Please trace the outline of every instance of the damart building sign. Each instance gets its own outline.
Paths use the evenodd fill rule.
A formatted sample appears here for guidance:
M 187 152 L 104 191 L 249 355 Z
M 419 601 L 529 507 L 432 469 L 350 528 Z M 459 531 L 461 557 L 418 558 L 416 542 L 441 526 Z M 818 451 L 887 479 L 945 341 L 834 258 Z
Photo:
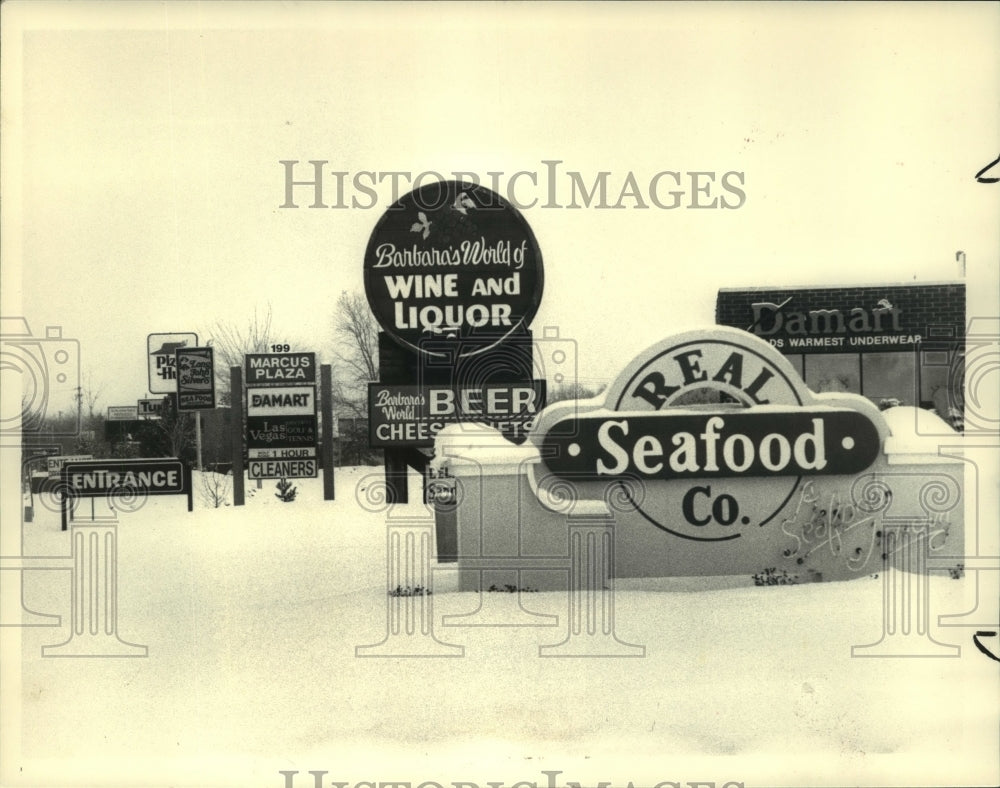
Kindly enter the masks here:
M 379 325 L 401 346 L 421 353 L 421 340 L 435 335 L 462 339 L 480 336 L 492 336 L 494 345 L 529 325 L 539 306 L 543 288 L 543 271 L 540 251 L 526 220 L 508 203 L 491 190 L 472 184 L 455 181 L 431 183 L 404 196 L 387 210 L 374 229 L 365 254 L 364 273 L 366 296 Z M 485 348 L 467 342 L 458 353 L 482 352 Z
M 926 341 L 961 337 L 965 321 L 965 287 L 960 283 L 842 287 L 838 288 L 722 289 L 718 293 L 716 316 L 717 323 L 747 330 L 768 342 L 785 354 L 912 351 Z

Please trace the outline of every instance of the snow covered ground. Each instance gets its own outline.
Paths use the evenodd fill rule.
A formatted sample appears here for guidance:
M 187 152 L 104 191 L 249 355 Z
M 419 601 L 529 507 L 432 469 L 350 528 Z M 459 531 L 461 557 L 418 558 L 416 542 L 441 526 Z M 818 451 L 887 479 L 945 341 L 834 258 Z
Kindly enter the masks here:
M 359 504 L 357 489 L 380 477 L 379 468 L 338 468 L 336 502 L 323 502 L 321 480 L 297 481 L 298 497 L 289 504 L 275 499 L 273 480 L 254 490 L 245 507 L 210 508 L 197 492 L 192 514 L 182 498 L 157 498 L 119 519 L 119 637 L 148 647 L 148 658 L 42 658 L 41 647 L 66 641 L 70 631 L 69 572 L 24 572 L 25 599 L 33 611 L 62 615 L 60 627 L 4 628 L 5 654 L 21 639 L 20 718 L 5 721 L 4 736 L 20 736 L 20 758 L 2 769 L 9 785 L 314 786 L 311 771 L 325 771 L 323 787 L 335 782 L 490 783 L 654 785 L 663 782 L 762 785 L 986 785 L 998 782 L 998 667 L 971 644 L 974 629 L 937 627 L 938 614 L 969 611 L 976 605 L 973 579 L 929 578 L 931 636 L 962 651 L 953 658 L 851 658 L 851 647 L 880 640 L 882 580 L 756 588 L 750 581 L 619 582 L 615 595 L 617 638 L 646 647 L 642 658 L 541 658 L 538 648 L 565 640 L 567 597 L 556 593 L 519 594 L 524 610 L 556 617 L 557 626 L 442 627 L 442 616 L 475 612 L 480 595 L 455 591 L 455 572 L 443 566 L 434 570 L 433 616 L 438 640 L 465 648 L 457 658 L 358 658 L 355 649 L 387 637 L 386 515 Z M 70 543 L 55 514 L 38 506 L 36 521 L 25 526 L 25 555 L 67 555 Z M 485 594 L 486 611 L 500 624 L 523 620 L 517 594 Z M 4 688 L 5 708 L 18 711 L 9 680 Z M 407 514 L 426 513 L 422 503 L 410 503 Z

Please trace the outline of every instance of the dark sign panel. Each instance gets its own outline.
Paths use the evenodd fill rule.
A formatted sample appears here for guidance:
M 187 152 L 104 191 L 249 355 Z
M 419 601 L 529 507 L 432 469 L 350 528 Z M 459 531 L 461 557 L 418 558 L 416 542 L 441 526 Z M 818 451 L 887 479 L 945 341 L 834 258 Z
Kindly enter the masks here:
M 208 347 L 186 348 L 176 350 L 177 392 L 177 407 L 180 412 L 215 408 L 214 371 L 214 361 L 213 348 Z
M 245 354 L 245 386 L 316 384 L 316 362 L 315 353 L 305 352 L 303 353 L 256 354 Z
M 579 479 L 587 476 L 630 479 L 707 479 L 731 477 L 762 477 L 860 473 L 873 463 L 881 450 L 877 427 L 860 412 L 847 410 L 755 410 L 751 408 L 722 414 L 671 413 L 669 409 L 654 414 L 611 414 L 570 420 L 571 425 L 554 424 L 541 446 L 549 470 L 568 479 Z
M 605 392 L 602 400 L 554 404 L 541 413 L 532 436 L 543 458 L 535 470 L 539 491 L 559 498 L 569 486 L 582 499 L 610 499 L 634 509 L 646 523 L 688 541 L 721 542 L 741 538 L 742 533 L 776 523 L 779 513 L 814 480 L 845 480 L 859 475 L 879 460 L 888 428 L 874 403 L 850 393 L 818 394 L 809 390 L 790 362 L 772 346 L 739 329 L 718 327 L 676 335 L 652 346 L 626 366 Z
M 267 416 L 247 417 L 247 447 L 254 449 L 299 448 L 316 447 L 318 437 L 316 415 L 300 416 Z
M 374 383 L 369 385 L 369 414 L 370 444 L 377 447 L 398 446 L 431 446 L 438 431 L 448 423 L 469 422 L 490 425 L 512 439 L 521 438 L 532 427 L 536 416 L 543 406 L 545 398 L 545 380 L 534 380 L 527 384 L 491 383 L 479 386 L 419 385 L 390 385 Z
M 149 459 L 69 461 L 64 464 L 61 471 L 62 480 L 71 497 L 100 497 L 115 492 L 133 491 L 143 495 L 164 495 L 181 494 L 190 492 L 189 470 L 178 459 Z
M 929 341 L 960 338 L 964 334 L 965 312 L 965 285 L 957 283 L 826 288 L 722 289 L 717 296 L 716 323 L 749 331 L 786 354 L 911 351 Z
M 366 250 L 364 272 L 366 295 L 378 323 L 399 345 L 420 353 L 420 340 L 432 335 L 462 339 L 488 334 L 495 336 L 497 341 L 529 325 L 539 306 L 543 287 L 543 271 L 540 251 L 528 224 L 514 207 L 491 190 L 467 182 L 433 182 L 406 195 L 387 210 L 375 227 Z

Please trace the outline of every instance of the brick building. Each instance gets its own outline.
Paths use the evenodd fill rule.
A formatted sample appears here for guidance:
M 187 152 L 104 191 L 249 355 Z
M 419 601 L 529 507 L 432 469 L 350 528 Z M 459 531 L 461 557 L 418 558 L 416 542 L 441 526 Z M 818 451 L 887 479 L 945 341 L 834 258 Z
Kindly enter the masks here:
M 963 282 L 851 286 L 847 287 L 723 288 L 717 294 L 716 323 L 746 330 L 769 342 L 789 359 L 813 391 L 848 391 L 862 394 L 882 406 L 892 403 L 932 408 L 948 421 L 960 421 L 963 406 L 962 395 L 966 291 Z

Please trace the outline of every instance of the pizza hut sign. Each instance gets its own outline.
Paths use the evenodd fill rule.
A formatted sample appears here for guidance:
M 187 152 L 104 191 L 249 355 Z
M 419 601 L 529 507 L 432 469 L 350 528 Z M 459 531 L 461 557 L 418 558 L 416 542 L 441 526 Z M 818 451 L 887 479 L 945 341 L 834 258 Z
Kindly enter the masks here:
M 610 386 L 602 401 L 556 403 L 542 412 L 534 438 L 543 459 L 535 478 L 539 490 L 571 484 L 582 499 L 603 497 L 612 488 L 653 526 L 686 539 L 707 542 L 737 539 L 744 530 L 763 528 L 789 503 L 806 479 L 822 475 L 856 476 L 877 461 L 888 430 L 876 406 L 857 394 L 811 392 L 785 358 L 756 337 L 735 329 L 719 327 L 707 331 L 682 334 L 657 344 L 635 359 Z

